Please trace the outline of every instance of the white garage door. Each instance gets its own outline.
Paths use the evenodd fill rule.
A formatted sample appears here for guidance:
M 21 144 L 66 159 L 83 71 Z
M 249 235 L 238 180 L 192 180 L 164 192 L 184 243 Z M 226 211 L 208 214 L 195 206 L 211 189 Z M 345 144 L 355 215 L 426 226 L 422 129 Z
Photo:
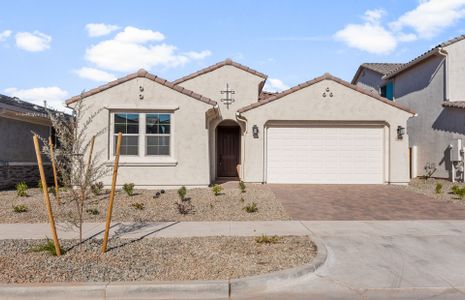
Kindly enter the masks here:
M 304 183 L 327 184 L 379 184 L 384 183 L 383 128 L 373 127 L 269 127 L 267 131 L 267 183 Z

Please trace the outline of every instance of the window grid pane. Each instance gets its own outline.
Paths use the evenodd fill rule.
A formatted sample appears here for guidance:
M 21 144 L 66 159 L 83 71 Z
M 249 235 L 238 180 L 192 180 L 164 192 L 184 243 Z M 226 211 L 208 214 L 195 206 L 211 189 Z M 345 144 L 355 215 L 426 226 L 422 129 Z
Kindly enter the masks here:
M 146 114 L 146 155 L 170 155 L 170 151 L 171 115 L 169 114 L 155 113 Z
M 137 156 L 139 152 L 138 150 L 139 146 L 139 135 L 138 137 L 139 129 L 139 114 L 135 113 L 115 113 L 114 116 L 114 154 L 116 154 L 117 137 L 117 133 L 121 132 L 123 134 L 120 152 L 120 155 L 130 155 Z

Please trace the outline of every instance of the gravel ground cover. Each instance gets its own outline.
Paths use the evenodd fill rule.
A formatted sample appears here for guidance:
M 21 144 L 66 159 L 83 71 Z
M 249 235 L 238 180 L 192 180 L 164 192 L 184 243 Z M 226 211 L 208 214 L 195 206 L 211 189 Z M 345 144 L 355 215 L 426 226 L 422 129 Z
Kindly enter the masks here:
M 129 197 L 122 191 L 118 191 L 114 204 L 112 220 L 128 222 L 183 221 L 238 221 L 269 220 L 289 220 L 289 217 L 280 203 L 266 185 L 247 185 L 246 193 L 241 193 L 236 182 L 223 185 L 224 189 L 220 195 L 215 196 L 210 188 L 202 188 L 188 189 L 186 197 L 190 198 L 193 209 L 188 214 L 184 215 L 179 212 L 176 203 L 180 201 L 176 190 L 168 190 L 157 198 L 153 197 L 157 190 L 135 190 L 135 195 Z M 38 188 L 30 188 L 27 197 L 19 197 L 14 190 L 0 192 L 0 223 L 29 223 L 48 222 L 42 194 Z M 108 195 L 104 192 L 101 196 L 94 197 L 96 203 L 88 207 L 94 211 L 85 212 L 85 222 L 101 222 L 105 220 Z M 75 208 L 75 204 L 64 204 L 57 206 L 54 196 L 50 195 L 57 222 L 66 221 L 68 213 Z M 252 213 L 246 212 L 245 206 L 255 202 L 259 211 Z M 27 211 L 22 213 L 14 212 L 13 206 L 23 205 L 27 206 Z M 62 197 L 67 195 L 63 192 Z
M 419 193 L 438 199 L 449 202 L 454 202 L 465 206 L 465 198 L 461 199 L 451 191 L 452 187 L 455 185 L 461 188 L 465 187 L 465 183 L 453 183 L 447 180 L 441 179 L 430 178 L 426 179 L 420 178 L 416 178 L 411 180 L 409 184 L 406 188 L 418 193 Z M 442 187 L 440 194 L 436 192 L 436 185 L 441 183 Z
M 30 250 L 47 241 L 45 240 L 0 240 L 0 283 L 84 282 L 180 280 L 210 280 L 235 278 L 261 274 L 290 268 L 310 262 L 316 254 L 316 247 L 308 237 L 288 236 L 280 237 L 273 244 L 258 243 L 254 237 L 204 237 L 182 238 L 155 238 L 136 241 L 125 239 L 110 239 L 109 250 L 105 255 L 100 254 L 101 240 L 91 240 L 84 243 L 81 250 L 75 240 L 62 241 L 62 246 L 65 250 L 76 246 L 60 257 L 53 256 L 47 252 L 34 252 Z

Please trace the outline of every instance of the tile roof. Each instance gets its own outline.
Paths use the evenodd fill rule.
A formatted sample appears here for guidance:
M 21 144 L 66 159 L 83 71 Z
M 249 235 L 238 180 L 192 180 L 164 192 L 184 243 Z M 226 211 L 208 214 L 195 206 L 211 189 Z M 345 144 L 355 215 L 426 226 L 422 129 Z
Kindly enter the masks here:
M 262 91 L 259 96 L 259 101 L 261 101 L 273 96 L 277 94 L 277 92 L 274 92 Z
M 302 89 L 310 86 L 324 80 L 331 80 L 343 85 L 360 93 L 364 94 L 373 98 L 386 104 L 397 108 L 405 111 L 414 115 L 414 112 L 394 102 L 380 96 L 378 94 L 372 93 L 362 88 L 345 81 L 332 75 L 328 73 L 321 76 L 300 84 L 261 101 L 253 103 L 238 110 L 239 114 L 274 101 L 293 93 Z
M 172 82 L 176 85 L 188 80 L 213 71 L 224 66 L 233 66 L 242 70 L 250 73 L 254 75 L 262 78 L 266 80 L 267 79 L 267 75 L 252 69 L 248 67 L 233 61 L 231 59 L 227 59 L 225 60 L 217 63 L 213 65 L 200 70 L 186 76 L 180 78 Z
M 209 98 L 203 96 L 192 91 L 176 85 L 169 81 L 152 74 L 147 71 L 143 69 L 133 73 L 126 76 L 110 82 L 106 84 L 90 90 L 80 95 L 75 96 L 65 101 L 67 105 L 71 104 L 81 99 L 98 93 L 120 84 L 135 78 L 146 78 L 165 86 L 183 94 L 205 103 L 216 106 L 217 102 Z
M 4 95 L 0 94 L 0 104 L 5 104 L 14 109 L 16 108 L 19 111 L 25 111 L 33 113 L 38 114 L 43 117 L 47 117 L 47 110 L 45 107 L 21 100 L 19 98 L 15 97 L 11 97 Z
M 441 48 L 446 47 L 457 42 L 461 41 L 465 39 L 465 35 L 461 35 L 444 42 L 429 50 L 423 53 L 409 62 L 393 70 L 384 76 L 384 79 L 388 79 L 415 65 L 423 60 L 439 53 L 441 49 Z
M 465 101 L 444 101 L 442 105 L 443 107 L 454 108 L 465 108 Z
M 403 63 L 364 63 L 360 66 L 371 70 L 372 70 L 383 75 L 385 75 L 389 73 L 403 65 Z

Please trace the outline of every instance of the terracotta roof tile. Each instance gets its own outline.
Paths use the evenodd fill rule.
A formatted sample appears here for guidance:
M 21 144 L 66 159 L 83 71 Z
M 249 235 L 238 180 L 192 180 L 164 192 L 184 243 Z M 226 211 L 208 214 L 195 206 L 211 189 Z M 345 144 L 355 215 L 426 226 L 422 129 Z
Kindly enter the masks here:
M 167 80 L 150 73 L 143 69 L 141 69 L 136 72 L 123 77 L 98 87 L 85 92 L 83 94 L 75 96 L 65 101 L 67 105 L 71 104 L 77 101 L 82 97 L 85 98 L 98 93 L 115 86 L 135 78 L 146 78 L 151 80 L 184 94 L 202 102 L 212 105 L 216 105 L 217 102 L 209 98 L 202 96 L 182 87 L 175 85 L 171 82 Z
M 213 65 L 200 70 L 188 75 L 178 79 L 172 82 L 176 85 L 199 76 L 213 71 L 227 65 L 233 66 L 242 70 L 250 73 L 254 75 L 262 78 L 266 80 L 267 79 L 267 75 L 252 69 L 248 67 L 233 61 L 231 59 L 227 59 L 225 60 L 220 62 Z
M 291 88 L 261 101 L 253 103 L 238 110 L 239 114 L 255 108 L 277 100 L 295 92 L 324 80 L 331 80 L 336 82 L 356 91 L 371 97 L 382 102 L 386 104 L 397 108 L 405 111 L 412 114 L 416 113 L 394 102 L 380 96 L 378 94 L 372 93 L 362 88 L 349 83 L 328 73 L 321 76 L 305 82 Z

